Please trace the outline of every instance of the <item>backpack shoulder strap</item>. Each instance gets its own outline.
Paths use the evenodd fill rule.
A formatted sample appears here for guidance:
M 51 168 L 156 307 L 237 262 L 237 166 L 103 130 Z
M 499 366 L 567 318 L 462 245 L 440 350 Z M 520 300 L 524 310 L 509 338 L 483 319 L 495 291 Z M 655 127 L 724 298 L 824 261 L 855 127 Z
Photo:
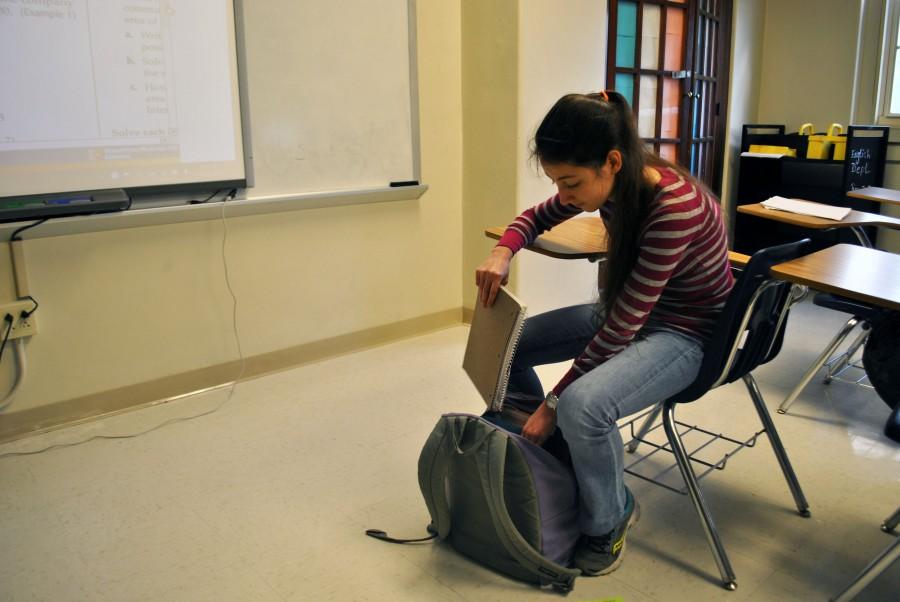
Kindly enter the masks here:
M 445 482 L 449 465 L 448 459 L 452 437 L 451 418 L 442 417 L 437 423 L 428 438 L 420 454 L 418 464 L 418 479 L 420 488 L 432 521 L 429 530 L 436 533 L 439 538 L 445 539 L 449 533 L 451 520 L 448 502 L 446 496 Z
M 478 456 L 491 435 L 495 434 L 495 429 L 489 426 L 477 416 L 466 414 L 446 414 L 441 417 L 431 433 L 420 454 L 418 466 L 418 477 L 420 487 L 432 520 L 428 530 L 444 540 L 448 535 L 451 525 L 451 517 L 446 487 L 446 483 L 451 457 L 462 456 Z
M 507 450 L 509 443 L 509 439 L 498 432 L 490 438 L 487 455 L 481 454 L 477 456 L 482 485 L 485 492 L 492 518 L 498 534 L 507 551 L 524 567 L 530 571 L 544 583 L 552 585 L 556 589 L 566 592 L 571 591 L 575 578 L 581 574 L 579 570 L 566 568 L 544 557 L 527 542 L 515 526 L 508 512 L 504 496 L 504 480 Z

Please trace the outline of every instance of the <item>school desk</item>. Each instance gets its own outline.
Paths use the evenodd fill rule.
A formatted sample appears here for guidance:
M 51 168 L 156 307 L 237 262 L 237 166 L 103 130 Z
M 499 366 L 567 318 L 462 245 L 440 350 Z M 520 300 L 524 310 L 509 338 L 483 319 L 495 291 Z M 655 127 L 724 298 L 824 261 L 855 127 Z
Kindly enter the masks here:
M 770 272 L 777 278 L 894 310 L 900 310 L 900 255 L 853 245 L 839 244 L 814 253 L 773 267 Z M 870 582 L 900 556 L 900 538 L 877 555 L 849 585 L 833 601 L 849 602 Z M 891 521 L 896 526 L 897 512 L 885 524 Z
M 893 205 L 900 205 L 900 191 L 892 189 L 876 187 L 866 187 L 846 192 L 846 195 L 850 197 L 873 201 Z
M 839 244 L 792 261 L 773 267 L 770 273 L 777 278 L 808 286 L 816 290 L 837 295 L 872 305 L 900 311 L 900 255 L 854 245 Z M 778 407 L 778 413 L 784 414 L 797 397 L 836 350 L 843 337 L 837 335 L 811 365 Z
M 586 217 L 569 219 L 542 234 L 527 248 L 532 251 L 548 256 L 561 259 L 588 259 L 594 262 L 603 258 L 607 250 L 606 241 L 607 232 L 601 218 L 597 217 Z M 492 227 L 485 230 L 485 235 L 491 238 L 500 239 L 506 227 Z
M 828 230 L 836 228 L 850 228 L 862 245 L 871 248 L 872 244 L 864 230 L 865 227 L 884 227 L 900 231 L 900 219 L 889 216 L 853 210 L 840 221 L 767 208 L 757 202 L 756 204 L 739 205 L 736 211 L 743 213 L 779 222 L 811 229 L 822 230 Z
M 561 259 L 581 259 L 586 258 L 592 261 L 597 261 L 604 258 L 607 250 L 606 241 L 607 232 L 601 218 L 597 217 L 585 217 L 569 219 L 541 235 L 526 249 L 548 256 Z M 745 266 L 750 257 L 743 254 L 729 251 L 729 258 L 733 266 L 740 267 Z M 485 235 L 494 239 L 500 239 L 506 227 L 499 226 L 485 229 Z
M 779 279 L 808 286 L 813 289 L 834 294 L 891 309 L 900 310 L 900 255 L 883 251 L 847 244 L 838 244 L 791 261 L 774 266 L 771 270 L 772 275 Z

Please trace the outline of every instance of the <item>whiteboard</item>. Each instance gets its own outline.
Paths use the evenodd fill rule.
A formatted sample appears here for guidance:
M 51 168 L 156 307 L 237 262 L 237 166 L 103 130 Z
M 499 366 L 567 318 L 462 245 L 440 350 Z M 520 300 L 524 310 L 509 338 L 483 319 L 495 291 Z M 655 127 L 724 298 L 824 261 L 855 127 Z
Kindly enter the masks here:
M 419 180 L 418 120 L 415 78 L 415 23 L 414 0 L 269 0 L 255 3 L 245 0 L 239 8 L 245 46 L 245 88 L 248 166 L 249 198 L 292 195 L 300 196 L 387 188 L 391 183 Z

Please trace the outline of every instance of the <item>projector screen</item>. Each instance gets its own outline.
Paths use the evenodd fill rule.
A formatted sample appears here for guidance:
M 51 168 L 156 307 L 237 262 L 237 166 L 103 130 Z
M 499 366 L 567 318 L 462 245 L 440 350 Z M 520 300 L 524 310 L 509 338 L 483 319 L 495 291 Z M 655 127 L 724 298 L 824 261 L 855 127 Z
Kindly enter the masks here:
M 238 86 L 233 0 L 0 0 L 0 198 L 115 188 L 139 188 L 207 183 L 242 183 L 245 178 Z

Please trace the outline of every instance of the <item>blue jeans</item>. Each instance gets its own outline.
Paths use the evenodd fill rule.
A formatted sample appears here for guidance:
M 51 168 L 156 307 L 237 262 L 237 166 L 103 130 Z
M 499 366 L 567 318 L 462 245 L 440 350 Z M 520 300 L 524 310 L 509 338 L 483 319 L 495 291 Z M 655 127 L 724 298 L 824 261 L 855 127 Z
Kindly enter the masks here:
M 696 378 L 703 356 L 702 341 L 673 331 L 649 320 L 629 346 L 607 361 L 580 377 L 566 388 L 560 397 L 557 413 L 558 425 L 568 445 L 579 486 L 581 532 L 588 535 L 602 535 L 609 532 L 623 520 L 625 508 L 624 471 L 623 459 L 624 446 L 616 424 L 618 419 L 639 412 L 683 390 Z M 543 399 L 545 392 L 532 366 L 570 360 L 581 354 L 597 331 L 592 305 L 579 305 L 559 309 L 529 318 L 526 322 L 511 370 L 509 397 L 523 401 Z

